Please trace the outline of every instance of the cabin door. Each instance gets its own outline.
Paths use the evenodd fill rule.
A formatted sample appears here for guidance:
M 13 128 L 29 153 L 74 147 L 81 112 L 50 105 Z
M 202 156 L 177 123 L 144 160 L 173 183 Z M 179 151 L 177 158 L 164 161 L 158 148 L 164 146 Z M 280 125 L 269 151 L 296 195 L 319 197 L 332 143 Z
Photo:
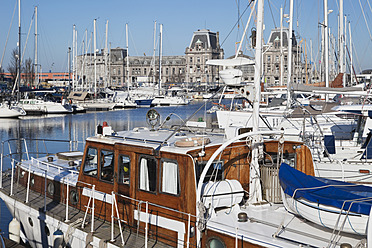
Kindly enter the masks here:
M 133 214 L 135 203 L 131 200 L 125 197 L 135 198 L 130 194 L 130 188 L 133 183 L 134 185 L 134 179 L 131 178 L 134 173 L 131 165 L 132 161 L 133 161 L 131 156 L 128 152 L 126 153 L 120 150 L 116 150 L 116 157 L 117 161 L 115 171 L 114 190 L 117 194 L 116 195 L 116 200 L 119 214 L 121 219 L 128 223 L 129 225 L 133 225 Z

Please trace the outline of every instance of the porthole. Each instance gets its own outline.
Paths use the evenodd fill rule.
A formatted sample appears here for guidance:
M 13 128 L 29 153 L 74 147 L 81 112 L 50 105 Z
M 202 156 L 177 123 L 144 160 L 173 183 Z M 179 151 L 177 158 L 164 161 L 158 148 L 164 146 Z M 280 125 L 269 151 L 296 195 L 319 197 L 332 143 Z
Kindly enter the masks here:
M 31 217 L 30 218 L 29 216 L 28 221 L 31 227 L 33 227 L 33 221 Z
M 49 228 L 45 225 L 45 234 L 48 236 L 50 236 L 50 232 Z
M 70 201 L 72 205 L 76 205 L 78 202 L 79 201 L 79 197 L 77 191 L 73 189 L 72 191 L 71 189 L 69 196 L 70 194 Z
M 224 242 L 219 238 L 215 237 L 213 237 L 208 240 L 208 244 L 207 247 L 210 248 L 226 248 L 226 246 Z
M 53 196 L 55 192 L 55 187 L 53 183 L 51 182 L 49 182 L 47 186 L 47 191 L 49 195 Z
M 26 173 L 23 169 L 20 174 L 20 178 L 24 178 L 24 177 Z

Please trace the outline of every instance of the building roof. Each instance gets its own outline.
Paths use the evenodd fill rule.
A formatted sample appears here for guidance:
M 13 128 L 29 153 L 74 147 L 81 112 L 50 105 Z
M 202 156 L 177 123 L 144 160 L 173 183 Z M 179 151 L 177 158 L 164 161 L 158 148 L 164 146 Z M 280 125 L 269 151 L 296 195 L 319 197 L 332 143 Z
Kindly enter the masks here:
M 201 30 L 195 31 L 192 38 L 189 48 L 191 49 L 195 49 L 195 45 L 198 44 L 202 44 L 204 49 L 212 48 L 213 49 L 217 49 L 218 47 L 218 34 L 209 30 L 205 29 L 203 29 Z

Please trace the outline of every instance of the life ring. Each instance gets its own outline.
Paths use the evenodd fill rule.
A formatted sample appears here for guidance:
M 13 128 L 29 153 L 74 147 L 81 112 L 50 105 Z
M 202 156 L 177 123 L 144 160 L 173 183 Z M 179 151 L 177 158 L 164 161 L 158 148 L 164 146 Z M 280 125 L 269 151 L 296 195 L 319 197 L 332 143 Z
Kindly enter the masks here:
M 175 142 L 175 146 L 182 147 L 189 147 L 200 146 L 204 144 L 205 145 L 210 143 L 210 139 L 209 138 L 201 137 L 193 137 L 189 138 L 186 138 L 179 140 Z
M 224 109 L 225 110 L 227 110 L 228 109 L 226 105 L 218 103 L 213 103 L 215 102 L 211 103 L 214 104 Z

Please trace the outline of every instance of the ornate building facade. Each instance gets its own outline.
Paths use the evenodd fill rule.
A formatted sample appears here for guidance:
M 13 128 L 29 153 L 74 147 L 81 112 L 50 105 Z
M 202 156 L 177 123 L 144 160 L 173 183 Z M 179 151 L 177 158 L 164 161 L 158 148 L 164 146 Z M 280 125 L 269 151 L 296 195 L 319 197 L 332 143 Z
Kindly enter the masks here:
M 93 54 L 85 54 L 77 57 L 76 76 L 77 85 L 84 85 L 88 81 L 93 82 L 96 76 L 99 86 L 126 86 L 129 79 L 129 85 L 137 85 L 143 83 L 155 83 L 159 82 L 159 64 L 160 66 L 159 56 L 127 56 L 127 50 L 122 48 L 115 48 L 110 50 L 107 57 L 103 50 L 96 55 L 96 66 L 94 66 L 94 58 Z M 175 56 L 162 56 L 161 65 L 161 81 L 163 85 L 172 84 L 206 84 L 218 81 L 218 67 L 206 65 L 206 61 L 210 59 L 223 59 L 224 53 L 219 44 L 219 33 L 212 32 L 208 30 L 205 29 L 194 32 L 190 45 L 185 51 L 185 55 Z

